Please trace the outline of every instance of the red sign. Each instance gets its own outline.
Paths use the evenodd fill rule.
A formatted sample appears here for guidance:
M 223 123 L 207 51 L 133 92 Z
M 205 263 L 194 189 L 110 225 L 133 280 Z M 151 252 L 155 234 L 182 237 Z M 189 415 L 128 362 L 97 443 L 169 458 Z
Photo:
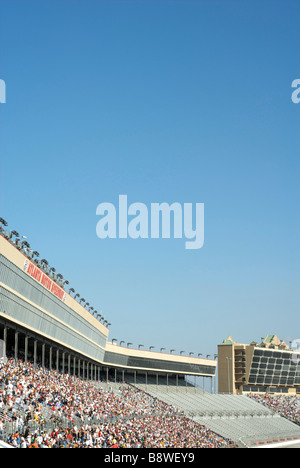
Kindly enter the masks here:
M 26 258 L 24 265 L 24 271 L 25 271 L 38 282 L 44 286 L 44 287 L 61 300 L 65 302 L 66 296 L 66 295 L 65 291 L 61 288 L 43 272 L 36 266 L 33 263 L 29 262 Z

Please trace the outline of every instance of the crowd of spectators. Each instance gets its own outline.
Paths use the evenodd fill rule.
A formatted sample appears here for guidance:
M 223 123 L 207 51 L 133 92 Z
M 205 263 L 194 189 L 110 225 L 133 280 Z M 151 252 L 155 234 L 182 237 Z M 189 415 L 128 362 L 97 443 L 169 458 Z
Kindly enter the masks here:
M 0 364 L 0 439 L 17 448 L 222 448 L 232 448 L 234 444 L 188 418 L 179 410 L 125 383 L 121 384 L 115 392 L 98 382 L 85 381 L 79 378 L 36 367 L 29 363 L 25 366 L 24 361 L 9 359 Z
M 298 396 L 277 395 L 273 395 L 266 393 L 262 394 L 258 394 L 250 393 L 249 396 L 252 399 L 277 413 L 281 416 L 299 425 L 300 425 L 300 397 Z

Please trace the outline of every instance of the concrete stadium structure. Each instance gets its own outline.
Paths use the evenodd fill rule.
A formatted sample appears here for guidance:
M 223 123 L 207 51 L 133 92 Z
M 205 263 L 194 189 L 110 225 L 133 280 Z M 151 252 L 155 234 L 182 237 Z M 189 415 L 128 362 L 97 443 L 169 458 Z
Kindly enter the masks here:
M 233 395 L 212 395 L 188 383 L 188 377 L 194 376 L 210 379 L 211 383 L 216 375 L 217 361 L 215 360 L 136 349 L 119 345 L 108 341 L 110 323 L 71 288 L 63 277 L 50 267 L 45 259 L 40 260 L 38 252 L 33 252 L 29 244 L 14 231 L 7 230 L 5 221 L 0 218 L 0 223 L 5 227 L 0 227 L 0 346 L 0 354 L 13 356 L 16 360 L 21 358 L 26 364 L 29 360 L 35 364 L 85 379 L 104 382 L 118 390 L 119 382 L 127 382 L 182 410 L 187 416 L 204 425 L 222 436 L 237 442 L 244 447 L 252 446 L 261 441 L 271 440 L 300 439 L 300 427 L 275 414 L 243 396 Z

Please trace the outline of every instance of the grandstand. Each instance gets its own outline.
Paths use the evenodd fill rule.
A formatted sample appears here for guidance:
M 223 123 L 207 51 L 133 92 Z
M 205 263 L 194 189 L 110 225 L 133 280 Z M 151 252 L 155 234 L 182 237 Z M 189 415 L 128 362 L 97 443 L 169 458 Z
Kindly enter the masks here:
M 216 376 L 217 360 L 175 354 L 173 349 L 169 352 L 155 352 L 151 350 L 134 349 L 129 342 L 126 346 L 108 341 L 110 324 L 91 304 L 72 288 L 66 280 L 44 259 L 40 260 L 38 252 L 32 250 L 29 244 L 15 231 L 8 231 L 6 221 L 0 218 L 0 343 L 1 357 L 11 356 L 16 364 L 21 360 L 23 369 L 31 363 L 35 369 L 54 371 L 59 374 L 71 376 L 85 382 L 92 382 L 95 387 L 118 395 L 127 384 L 140 391 L 142 395 L 148 395 L 181 411 L 190 420 L 208 428 L 222 438 L 238 443 L 243 448 L 267 441 L 300 438 L 300 427 L 258 403 L 242 395 L 223 394 L 213 395 L 191 384 L 188 379 L 192 377 L 201 377 L 212 382 Z M 41 413 L 45 421 L 51 417 L 51 411 L 44 406 Z M 9 414 L 6 407 L 5 418 Z
M 57 370 L 86 378 L 94 377 L 107 379 L 112 373 L 114 379 L 121 378 L 124 372 L 130 373 L 134 376 L 152 374 L 168 376 L 177 375 L 178 379 L 183 379 L 187 375 L 212 379 L 216 374 L 216 360 L 177 355 L 172 352 L 157 352 L 131 348 L 129 342 L 127 347 L 108 341 L 110 323 L 82 296 L 69 286 L 69 281 L 65 280 L 45 259 L 40 260 L 38 252 L 31 249 L 27 241 L 22 241 L 17 231 L 10 231 L 1 227 L 0 232 L 0 338 L 8 351 L 13 351 L 16 358 L 21 355 L 26 361 L 32 356 L 35 363 L 40 360 L 43 366 L 56 367 Z M 5 228 L 7 223 L 0 217 L 0 221 Z
M 162 401 L 183 411 L 189 417 L 195 421 L 209 428 L 214 432 L 237 443 L 242 447 L 246 447 L 268 442 L 291 439 L 300 439 L 300 427 L 284 418 L 267 408 L 243 395 L 221 394 L 217 395 L 208 393 L 199 388 L 189 385 L 184 385 L 176 386 L 175 381 L 168 386 L 161 384 L 157 385 L 156 381 L 153 379 L 146 383 L 141 381 L 137 384 L 137 388 L 148 393 Z

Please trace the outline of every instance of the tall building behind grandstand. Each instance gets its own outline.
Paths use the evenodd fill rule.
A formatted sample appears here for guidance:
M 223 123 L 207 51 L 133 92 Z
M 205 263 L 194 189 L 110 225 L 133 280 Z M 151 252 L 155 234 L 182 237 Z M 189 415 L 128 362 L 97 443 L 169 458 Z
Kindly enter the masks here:
M 300 394 L 300 352 L 291 348 L 283 341 L 279 339 L 277 335 L 267 335 L 260 344 L 254 341 L 249 344 L 243 344 L 235 342 L 230 336 L 218 346 L 218 383 L 219 393 L 230 393 L 237 394 L 253 392 L 260 393 L 269 392 L 267 393 Z
M 110 324 L 89 302 L 70 286 L 68 281 L 36 251 L 31 248 L 30 244 L 15 231 L 7 229 L 7 222 L 0 217 L 0 340 L 4 346 L 6 353 L 24 359 L 26 364 L 29 359 L 35 363 L 87 379 L 119 381 L 129 377 L 132 382 L 152 380 L 163 381 L 167 384 L 172 383 L 176 385 L 187 385 L 187 376 L 204 377 L 212 382 L 216 374 L 217 360 L 181 355 L 164 352 L 155 352 L 151 350 L 134 349 L 123 342 L 117 345 L 116 340 L 108 341 Z

